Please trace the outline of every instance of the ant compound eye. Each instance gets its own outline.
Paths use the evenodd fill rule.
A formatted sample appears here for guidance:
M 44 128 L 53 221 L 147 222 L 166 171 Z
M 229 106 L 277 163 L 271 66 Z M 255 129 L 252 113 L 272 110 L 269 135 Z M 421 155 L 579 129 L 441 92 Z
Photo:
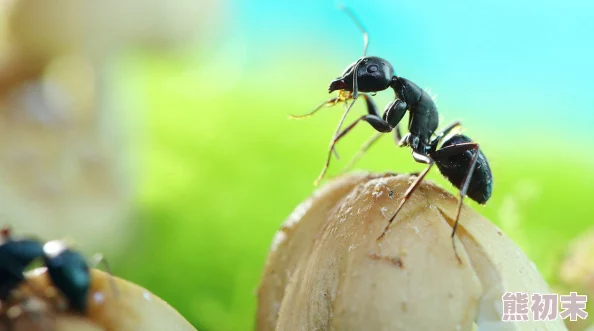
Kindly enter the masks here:
M 378 65 L 377 65 L 373 64 L 375 65 L 370 65 L 367 69 L 368 72 L 371 73 L 378 71 Z

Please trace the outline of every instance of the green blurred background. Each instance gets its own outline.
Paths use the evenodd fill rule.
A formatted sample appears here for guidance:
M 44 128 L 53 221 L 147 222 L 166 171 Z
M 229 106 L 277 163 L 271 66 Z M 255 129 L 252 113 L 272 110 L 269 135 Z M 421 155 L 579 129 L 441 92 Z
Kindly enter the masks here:
M 96 212 L 87 210 L 54 212 L 55 202 L 44 207 L 38 215 L 55 215 L 49 221 L 40 216 L 23 224 L 21 209 L 31 208 L 31 197 L 16 190 L 4 193 L 18 203 L 7 209 L 7 218 L 19 232 L 73 238 L 85 253 L 103 251 L 117 275 L 145 286 L 177 309 L 200 330 L 251 330 L 254 323 L 257 285 L 274 233 L 296 205 L 311 194 L 342 107 L 328 108 L 308 120 L 288 120 L 288 115 L 308 112 L 327 97 L 327 84 L 361 54 L 361 35 L 334 3 L 299 2 L 283 5 L 267 2 L 154 2 L 155 17 L 147 7 L 121 15 L 148 15 L 151 24 L 134 22 L 120 28 L 117 38 L 97 28 L 84 32 L 86 42 L 73 42 L 77 54 L 83 54 L 93 71 L 95 97 L 89 99 L 91 113 L 110 110 L 110 118 L 95 126 L 87 120 L 94 137 L 118 137 L 110 146 L 126 146 L 105 152 L 126 165 L 114 176 L 112 191 L 128 193 L 103 195 L 100 206 L 89 193 L 89 205 L 101 209 L 113 208 L 108 221 L 97 221 L 90 235 L 86 216 Z M 493 197 L 486 206 L 468 203 L 500 227 L 522 247 L 548 281 L 559 288 L 584 288 L 560 283 L 559 269 L 570 242 L 594 226 L 594 155 L 587 152 L 593 140 L 590 126 L 594 124 L 592 88 L 592 46 L 579 43 L 591 24 L 581 12 L 593 9 L 591 3 L 570 1 L 564 4 L 486 2 L 479 6 L 459 0 L 447 6 L 432 1 L 415 4 L 348 1 L 371 33 L 370 53 L 390 59 L 399 74 L 436 93 L 443 124 L 461 119 L 468 135 L 479 142 L 491 165 L 495 180 Z M 409 150 L 396 148 L 391 137 L 382 139 L 357 165 L 358 170 L 408 172 L 424 169 L 412 160 Z M 366 139 L 375 132 L 363 124 L 337 146 L 343 160 L 331 162 L 330 176 L 337 175 Z M 455 194 L 455 189 L 434 170 L 428 177 Z M 376 99 L 381 108 L 391 100 L 391 92 L 383 92 Z M 73 204 L 71 197 L 83 196 L 74 190 L 62 196 L 66 207 Z M 364 112 L 363 104 L 357 104 L 347 122 Z M 2 156 L 18 148 L 4 142 Z M 40 169 L 44 176 L 55 177 L 54 169 Z M 55 143 L 65 153 L 73 147 Z M 40 231 L 39 224 L 51 222 L 52 226 Z M 62 215 L 72 216 L 72 223 L 65 224 Z M 76 132 L 62 140 L 79 139 Z M 115 40 L 106 41 L 98 37 L 106 35 Z M 77 94 L 78 83 L 68 93 Z M 3 169 L 6 179 L 14 175 Z M 14 117 L 3 118 L 9 125 Z M 96 45 L 87 40 L 102 40 Z

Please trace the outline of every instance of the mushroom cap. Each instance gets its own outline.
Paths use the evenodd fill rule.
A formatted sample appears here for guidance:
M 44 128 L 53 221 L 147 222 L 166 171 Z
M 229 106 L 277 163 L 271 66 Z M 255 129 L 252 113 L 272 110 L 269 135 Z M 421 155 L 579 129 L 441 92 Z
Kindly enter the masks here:
M 562 320 L 550 321 L 502 322 L 502 295 L 507 292 L 550 293 L 549 288 L 533 264 L 517 246 L 494 225 L 467 206 L 463 206 L 455 239 L 461 264 L 457 261 L 452 245 L 451 234 L 458 201 L 454 196 L 428 181 L 423 181 L 400 212 L 381 242 L 377 241 L 403 194 L 414 180 L 413 175 L 359 174 L 338 178 L 318 191 L 296 209 L 276 235 L 265 268 L 258 294 L 257 330 L 541 330 L 566 330 Z
M 88 297 L 88 311 L 84 316 L 68 309 L 64 299 L 51 284 L 45 268 L 38 268 L 26 274 L 26 281 L 17 290 L 13 291 L 13 298 L 1 307 L 0 314 L 0 330 L 4 323 L 9 323 L 14 331 L 44 330 L 61 331 L 135 331 L 139 330 L 148 331 L 161 331 L 165 330 L 180 331 L 197 331 L 194 327 L 188 322 L 174 309 L 165 302 L 147 290 L 130 282 L 95 269 L 90 270 L 92 282 Z
M 7 16 L 6 29 L 11 42 L 23 50 L 26 55 L 41 59 L 52 58 L 61 54 L 84 50 L 87 56 L 102 59 L 123 47 L 148 47 L 154 50 L 173 50 L 193 42 L 202 43 L 222 28 L 223 23 L 228 19 L 224 13 L 225 1 L 200 0 L 196 1 L 184 0 L 177 1 L 157 0 L 56 0 L 49 2 L 41 2 L 34 0 L 12 0 L 0 6 Z

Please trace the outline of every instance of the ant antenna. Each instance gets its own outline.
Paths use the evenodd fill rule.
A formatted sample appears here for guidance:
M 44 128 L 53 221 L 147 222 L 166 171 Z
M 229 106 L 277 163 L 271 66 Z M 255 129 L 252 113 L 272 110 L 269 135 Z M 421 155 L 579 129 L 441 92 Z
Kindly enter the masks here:
M 343 5 L 339 5 L 339 9 L 345 11 L 350 17 L 354 22 L 363 34 L 364 44 L 363 57 L 365 57 L 367 53 L 368 43 L 369 45 L 369 39 L 368 34 L 366 30 L 361 23 L 354 14 L 349 8 Z

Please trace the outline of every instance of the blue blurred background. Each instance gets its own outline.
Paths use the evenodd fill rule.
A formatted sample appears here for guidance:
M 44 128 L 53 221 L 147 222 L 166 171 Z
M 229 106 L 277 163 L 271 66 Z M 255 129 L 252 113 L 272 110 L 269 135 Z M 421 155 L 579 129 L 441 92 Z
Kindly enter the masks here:
M 518 130 L 532 131 L 545 126 L 551 130 L 574 131 L 581 140 L 587 137 L 588 127 L 593 121 L 594 96 L 590 93 L 594 68 L 590 60 L 594 54 L 594 45 L 589 42 L 594 25 L 591 14 L 594 6 L 590 1 L 543 2 L 539 1 L 411 1 L 405 2 L 385 1 L 351 2 L 343 3 L 353 9 L 370 34 L 370 54 L 384 57 L 392 62 L 398 75 L 409 78 L 439 95 L 440 104 L 449 115 L 460 117 L 473 126 L 496 123 Z M 246 61 L 255 67 L 268 66 L 279 61 L 289 64 L 301 58 L 305 63 L 318 64 L 318 68 L 308 70 L 312 75 L 322 67 L 332 71 L 336 76 L 362 53 L 362 38 L 355 25 L 341 12 L 337 11 L 337 2 L 300 2 L 280 3 L 273 1 L 257 1 L 238 4 L 232 34 L 240 34 L 242 42 L 248 42 Z M 285 69 L 289 78 L 296 71 Z
M 200 330 L 249 330 L 253 328 L 257 286 L 273 234 L 296 205 L 311 193 L 342 108 L 330 108 L 305 121 L 288 120 L 288 114 L 304 114 L 328 98 L 327 85 L 362 54 L 362 34 L 335 1 L 135 1 L 83 1 L 77 4 L 61 0 L 44 9 L 30 0 L 11 0 L 3 4 L 4 42 L 8 55 L 0 67 L 3 129 L 0 172 L 6 185 L 0 191 L 5 218 L 20 232 L 35 234 L 43 238 L 71 237 L 84 252 L 104 251 L 118 276 L 137 282 L 167 300 Z M 594 258 L 584 258 L 582 276 L 568 280 L 561 273 L 569 244 L 593 226 L 594 156 L 589 151 L 594 121 L 592 18 L 592 1 L 467 1 L 345 1 L 370 33 L 369 54 L 389 59 L 399 74 L 436 94 L 442 125 L 461 119 L 467 134 L 480 143 L 494 173 L 494 194 L 486 207 L 468 203 L 500 227 L 522 247 L 555 289 L 594 290 Z M 396 148 L 391 138 L 384 138 L 358 164 L 357 169 L 400 172 L 421 171 L 424 166 L 413 162 L 408 150 Z M 362 125 L 337 145 L 343 159 L 332 162 L 329 177 L 339 174 L 348 160 L 374 131 Z M 379 92 L 375 101 L 382 107 L 393 99 L 392 92 Z M 453 193 L 457 192 L 435 171 L 428 176 Z M 363 104 L 357 104 L 347 122 L 364 112 Z M 42 84 L 41 93 L 30 84 Z

